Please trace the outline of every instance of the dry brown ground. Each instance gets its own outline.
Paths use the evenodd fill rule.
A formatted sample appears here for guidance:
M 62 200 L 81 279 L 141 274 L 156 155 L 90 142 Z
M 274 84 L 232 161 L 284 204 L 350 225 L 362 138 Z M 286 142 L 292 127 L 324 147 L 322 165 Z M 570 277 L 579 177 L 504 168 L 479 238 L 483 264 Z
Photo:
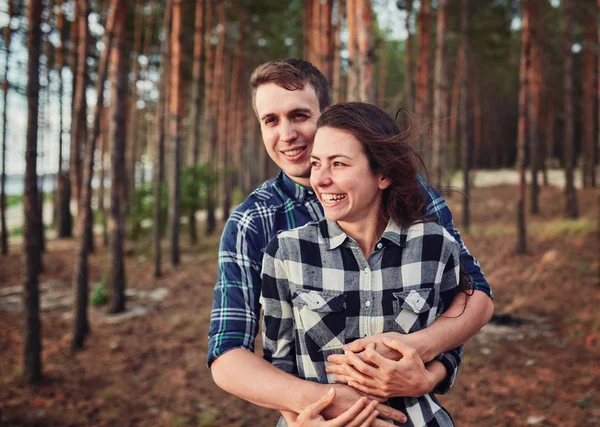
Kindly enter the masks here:
M 575 222 L 562 220 L 562 191 L 556 188 L 543 188 L 541 201 L 542 215 L 529 218 L 529 254 L 522 256 L 514 254 L 515 186 L 501 186 L 475 190 L 471 200 L 473 223 L 471 232 L 463 236 L 471 251 L 477 255 L 494 289 L 496 314 L 513 316 L 507 327 L 488 327 L 467 344 L 462 370 L 453 391 L 441 398 L 460 426 L 600 426 L 600 292 L 599 197 L 596 191 L 578 193 L 583 219 Z M 163 279 L 153 279 L 148 247 L 141 246 L 127 256 L 128 287 L 139 289 L 169 288 L 169 295 L 147 315 L 115 324 L 101 324 L 102 311 L 92 313 L 92 333 L 84 351 L 73 354 L 70 350 L 71 321 L 65 311 L 42 312 L 44 384 L 34 388 L 24 385 L 19 376 L 22 358 L 21 313 L 0 312 L 0 425 L 32 426 L 271 426 L 277 415 L 226 394 L 215 386 L 205 365 L 208 326 L 216 268 L 216 238 L 196 248 L 184 247 L 182 265 L 176 268 L 167 267 Z M 61 287 L 69 289 L 73 260 L 72 241 L 50 241 L 44 259 L 46 270 L 40 281 L 57 280 Z M 12 247 L 11 255 L 0 260 L 0 289 L 22 283 L 23 271 L 20 248 Z M 91 259 L 91 282 L 98 282 L 106 268 L 106 255 L 101 248 Z M 461 196 L 453 196 L 450 201 L 459 229 Z

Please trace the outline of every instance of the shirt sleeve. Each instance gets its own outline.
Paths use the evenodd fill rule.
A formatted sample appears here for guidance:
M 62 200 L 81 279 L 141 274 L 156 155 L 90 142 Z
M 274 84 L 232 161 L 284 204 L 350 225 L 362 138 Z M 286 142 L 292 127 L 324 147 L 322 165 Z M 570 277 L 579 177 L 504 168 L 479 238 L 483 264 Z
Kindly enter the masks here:
M 262 330 L 264 358 L 275 366 L 291 374 L 297 374 L 297 368 L 295 362 L 295 339 L 291 295 L 286 266 L 284 261 L 287 257 L 281 251 L 279 238 L 275 237 L 268 246 L 263 259 L 262 282 L 262 292 L 260 300 L 263 307 L 263 319 Z
M 260 273 L 263 243 L 251 213 L 241 211 L 233 213 L 226 223 L 221 239 L 218 257 L 218 266 L 217 281 L 214 292 L 209 333 L 207 363 L 209 367 L 216 358 L 228 351 L 235 348 L 242 348 L 250 351 L 254 351 L 254 341 L 258 331 L 258 322 L 260 315 L 259 299 L 261 287 Z
M 469 276 L 474 286 L 475 290 L 483 291 L 493 299 L 492 290 L 483 273 L 477 259 L 470 253 L 462 240 L 459 232 L 454 226 L 451 212 L 445 200 L 438 191 L 433 188 L 420 174 L 418 178 L 424 192 L 426 198 L 425 217 L 436 217 L 438 222 L 456 239 L 460 246 L 460 262 L 464 273 Z
M 460 270 L 458 261 L 460 250 L 457 242 L 452 241 L 449 246 L 451 250 L 448 258 L 445 264 L 440 286 L 440 299 L 443 306 L 443 312 L 451 305 L 458 292 L 458 285 Z M 463 352 L 463 345 L 439 355 L 434 359 L 439 361 L 445 366 L 447 374 L 445 379 L 432 391 L 436 394 L 445 394 L 451 389 L 456 379 L 461 363 Z

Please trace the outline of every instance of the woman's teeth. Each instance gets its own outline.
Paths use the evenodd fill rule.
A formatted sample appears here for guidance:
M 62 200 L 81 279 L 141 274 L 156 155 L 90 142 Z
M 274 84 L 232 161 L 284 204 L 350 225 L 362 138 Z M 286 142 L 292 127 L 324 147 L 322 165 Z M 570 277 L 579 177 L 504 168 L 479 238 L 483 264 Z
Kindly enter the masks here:
M 330 203 L 344 199 L 347 196 L 344 194 L 321 194 L 321 196 L 324 202 Z

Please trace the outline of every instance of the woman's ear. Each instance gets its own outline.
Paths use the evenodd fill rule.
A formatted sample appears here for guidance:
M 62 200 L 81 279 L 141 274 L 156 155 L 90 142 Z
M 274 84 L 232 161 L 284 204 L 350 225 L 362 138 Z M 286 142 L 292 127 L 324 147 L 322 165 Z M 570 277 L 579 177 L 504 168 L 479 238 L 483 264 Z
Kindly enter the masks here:
M 388 179 L 390 178 L 384 176 L 380 176 L 378 186 L 380 190 L 384 190 L 390 186 L 391 184 L 391 179 Z

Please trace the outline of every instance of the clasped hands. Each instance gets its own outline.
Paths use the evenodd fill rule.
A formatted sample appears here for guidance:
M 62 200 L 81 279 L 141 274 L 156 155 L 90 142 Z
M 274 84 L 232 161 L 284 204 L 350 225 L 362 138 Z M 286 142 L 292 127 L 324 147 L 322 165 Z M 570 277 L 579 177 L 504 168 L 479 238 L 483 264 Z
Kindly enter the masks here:
M 417 350 L 403 342 L 406 335 L 395 333 L 385 333 L 358 340 L 344 347 L 344 354 L 332 355 L 328 357 L 327 373 L 334 374 L 333 380 L 337 383 L 345 384 L 355 389 L 358 393 L 344 386 L 333 386 L 328 393 L 302 411 L 297 417 L 290 413 L 283 413 L 288 425 L 297 427 L 310 426 L 325 426 L 329 427 L 348 426 L 366 427 L 370 426 L 381 427 L 393 425 L 382 420 L 376 419 L 378 415 L 401 422 L 406 422 L 405 416 L 399 412 L 379 403 L 383 402 L 392 396 L 421 396 L 431 391 L 436 383 L 435 376 L 428 372 Z M 340 413 L 340 408 L 334 409 L 337 389 L 337 395 L 345 395 L 346 399 L 363 395 L 350 406 L 338 405 L 348 409 Z

